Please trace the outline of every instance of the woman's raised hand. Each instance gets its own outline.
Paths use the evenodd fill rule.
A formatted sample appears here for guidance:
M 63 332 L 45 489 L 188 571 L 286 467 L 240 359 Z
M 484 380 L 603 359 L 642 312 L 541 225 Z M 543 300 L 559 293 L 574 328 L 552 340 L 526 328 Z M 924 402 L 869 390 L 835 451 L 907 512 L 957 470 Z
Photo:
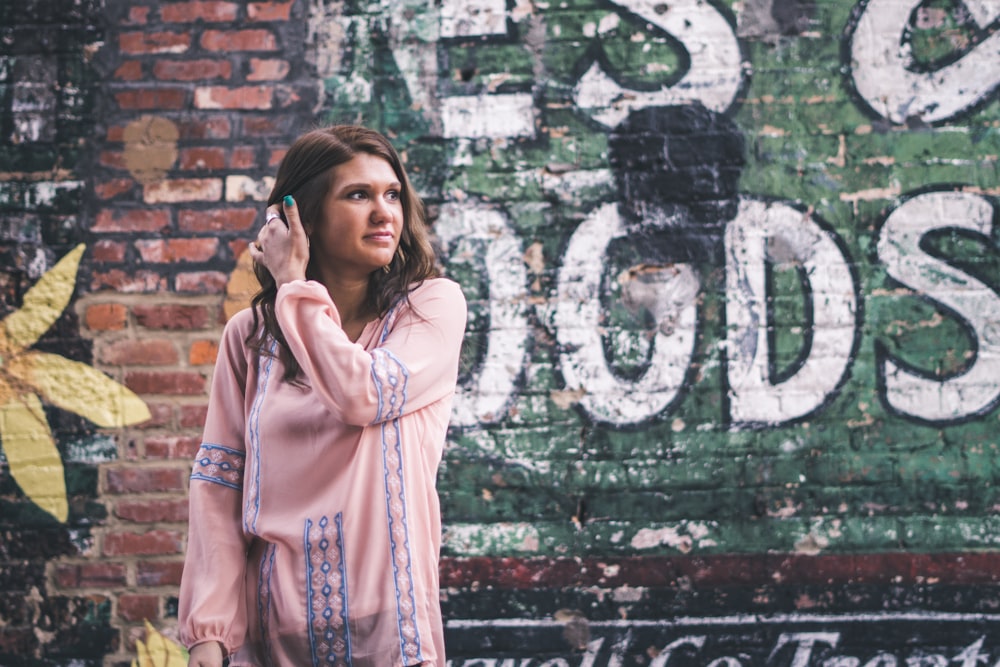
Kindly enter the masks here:
M 266 268 L 270 273 L 279 287 L 288 282 L 305 278 L 309 257 L 309 241 L 300 219 L 297 205 L 290 195 L 284 197 L 281 204 L 268 207 L 265 223 L 258 234 L 256 241 L 250 245 L 249 250 L 252 259 Z M 282 219 L 282 211 L 287 225 Z

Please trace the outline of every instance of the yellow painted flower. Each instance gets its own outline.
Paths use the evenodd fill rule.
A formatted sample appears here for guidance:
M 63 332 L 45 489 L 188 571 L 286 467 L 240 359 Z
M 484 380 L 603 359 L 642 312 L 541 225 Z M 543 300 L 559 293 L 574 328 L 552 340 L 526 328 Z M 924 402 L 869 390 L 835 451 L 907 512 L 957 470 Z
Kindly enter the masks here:
M 138 659 L 132 661 L 131 667 L 185 667 L 188 663 L 189 655 L 183 648 L 158 632 L 147 620 L 145 624 L 146 628 L 146 643 L 136 640 Z
M 55 355 L 29 349 L 58 319 L 72 297 L 79 264 L 86 245 L 80 244 L 64 257 L 25 294 L 22 307 L 0 322 L 0 444 L 7 459 L 11 475 L 26 495 L 36 504 L 61 522 L 66 522 L 68 511 L 63 464 L 44 413 L 42 401 L 84 417 L 101 427 L 112 428 L 146 421 L 151 417 L 147 406 L 137 395 L 90 366 Z

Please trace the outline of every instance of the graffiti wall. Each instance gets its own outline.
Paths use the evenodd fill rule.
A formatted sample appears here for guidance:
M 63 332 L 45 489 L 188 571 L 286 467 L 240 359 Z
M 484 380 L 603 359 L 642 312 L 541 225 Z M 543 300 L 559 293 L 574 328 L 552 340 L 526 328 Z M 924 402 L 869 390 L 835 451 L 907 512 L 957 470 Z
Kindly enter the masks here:
M 444 271 L 463 286 L 470 308 L 459 392 L 439 483 L 445 527 L 441 578 L 451 667 L 789 666 L 874 667 L 1000 664 L 1000 437 L 1000 231 L 1000 3 L 995 0 L 558 0 L 289 0 L 285 2 L 36 0 L 0 10 L 0 666 L 143 665 L 172 646 L 187 513 L 185 494 L 221 328 L 253 288 L 246 252 L 283 151 L 298 134 L 319 124 L 360 121 L 393 137 L 428 208 Z

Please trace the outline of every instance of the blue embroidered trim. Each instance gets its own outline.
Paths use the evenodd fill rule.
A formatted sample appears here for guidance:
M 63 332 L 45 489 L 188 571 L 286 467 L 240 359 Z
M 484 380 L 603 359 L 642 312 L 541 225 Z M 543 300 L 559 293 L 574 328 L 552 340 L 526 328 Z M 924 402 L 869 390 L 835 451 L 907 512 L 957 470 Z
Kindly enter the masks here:
M 399 299 L 391 307 L 386 316 L 385 319 L 379 341 L 379 345 L 383 344 L 391 331 L 392 328 L 399 313 L 400 305 L 403 301 L 403 299 Z
M 195 458 L 192 469 L 191 480 L 199 480 L 222 485 L 237 490 L 242 490 L 245 464 L 245 454 L 241 451 L 220 445 L 202 442 Z
M 276 545 L 270 543 L 262 555 L 260 564 L 258 584 L 258 613 L 260 630 L 264 646 L 264 658 L 267 665 L 273 665 L 273 656 L 270 639 L 270 612 L 271 590 L 271 575 L 273 571 L 274 559 L 276 551 Z
M 412 573 L 412 559 L 409 542 L 402 460 L 403 454 L 399 424 L 398 419 L 383 423 L 381 429 L 386 508 L 397 610 L 397 621 L 401 653 L 406 665 L 423 662 L 419 632 L 416 620 L 416 603 Z
M 258 374 L 257 393 L 248 418 L 247 428 L 249 452 L 253 466 L 253 474 L 250 480 L 250 486 L 246 495 L 246 503 L 244 513 L 244 529 L 247 533 L 256 534 L 257 522 L 259 516 L 260 502 L 261 449 L 260 444 L 260 413 L 265 397 L 269 376 L 274 363 L 277 345 L 277 341 L 272 341 L 268 354 L 261 354 L 258 363 Z
M 328 517 L 321 517 L 316 528 L 310 519 L 305 519 L 304 540 L 308 626 L 313 667 L 343 665 L 347 667 L 352 663 L 348 602 L 346 557 L 344 551 L 342 525 L 342 513 L 337 513 L 331 526 Z
M 377 413 L 372 424 L 397 418 L 403 415 L 403 408 L 407 399 L 406 388 L 408 380 L 408 371 L 402 361 L 386 348 L 377 348 L 372 351 L 371 373 L 378 398 L 378 406 Z

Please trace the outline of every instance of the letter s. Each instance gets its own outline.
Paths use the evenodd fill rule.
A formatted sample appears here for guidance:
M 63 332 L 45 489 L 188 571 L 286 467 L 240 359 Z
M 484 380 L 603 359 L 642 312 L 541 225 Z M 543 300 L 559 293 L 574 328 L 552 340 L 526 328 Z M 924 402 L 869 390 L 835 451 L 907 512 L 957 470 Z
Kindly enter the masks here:
M 919 245 L 928 232 L 940 229 L 955 228 L 979 234 L 988 240 L 993 229 L 996 210 L 985 196 L 958 192 L 930 192 L 909 199 L 888 216 L 881 231 L 877 246 L 878 255 L 891 277 L 945 308 L 968 327 L 970 335 L 977 344 L 975 359 L 965 371 L 953 377 L 939 379 L 926 372 L 907 367 L 883 349 L 879 350 L 879 380 L 884 389 L 884 399 L 893 411 L 934 423 L 947 423 L 989 411 L 997 404 L 1000 387 L 1000 296 L 979 280 L 928 254 Z

